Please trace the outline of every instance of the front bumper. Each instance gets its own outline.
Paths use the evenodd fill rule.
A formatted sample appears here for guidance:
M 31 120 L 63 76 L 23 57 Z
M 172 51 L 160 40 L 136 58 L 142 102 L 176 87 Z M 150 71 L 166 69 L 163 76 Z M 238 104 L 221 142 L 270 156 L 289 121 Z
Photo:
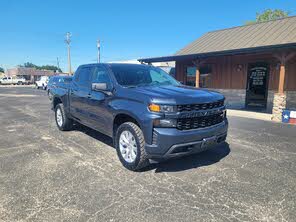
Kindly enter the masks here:
M 227 134 L 228 126 L 228 122 L 226 118 L 224 121 L 216 125 L 210 127 L 198 129 L 190 130 L 185 130 L 181 131 L 174 128 L 154 128 L 153 135 L 153 144 L 146 144 L 146 152 L 150 159 L 166 159 L 178 156 L 186 155 L 203 151 L 225 141 Z

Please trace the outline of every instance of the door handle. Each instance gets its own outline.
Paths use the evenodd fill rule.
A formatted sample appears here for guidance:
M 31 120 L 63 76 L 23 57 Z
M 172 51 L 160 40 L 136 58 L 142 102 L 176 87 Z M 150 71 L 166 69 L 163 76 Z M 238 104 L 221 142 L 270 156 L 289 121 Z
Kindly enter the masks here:
M 92 98 L 91 94 L 89 94 L 88 93 L 87 98 L 90 98 L 88 99 Z

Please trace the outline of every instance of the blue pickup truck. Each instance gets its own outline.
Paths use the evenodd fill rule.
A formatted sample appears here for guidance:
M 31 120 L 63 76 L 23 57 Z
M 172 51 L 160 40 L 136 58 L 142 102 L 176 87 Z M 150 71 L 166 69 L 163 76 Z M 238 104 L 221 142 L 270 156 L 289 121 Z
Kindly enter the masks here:
M 61 131 L 70 130 L 75 122 L 79 123 L 112 137 L 120 161 L 127 169 L 135 171 L 147 166 L 151 161 L 159 161 L 173 157 L 187 155 L 203 151 L 225 141 L 227 136 L 228 124 L 224 102 L 224 96 L 217 92 L 199 89 L 183 85 L 159 68 L 147 65 L 129 64 L 91 64 L 82 65 L 78 68 L 69 84 L 62 86 L 57 85 L 51 92 L 52 96 L 52 108 L 55 112 L 55 118 L 57 126 Z

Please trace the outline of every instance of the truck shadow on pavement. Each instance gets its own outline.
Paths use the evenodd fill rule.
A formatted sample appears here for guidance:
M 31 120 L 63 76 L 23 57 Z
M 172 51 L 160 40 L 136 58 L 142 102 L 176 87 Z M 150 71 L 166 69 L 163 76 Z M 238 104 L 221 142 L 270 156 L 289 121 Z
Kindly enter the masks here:
M 115 149 L 113 145 L 113 142 L 112 138 L 106 135 L 92 129 L 86 126 L 79 124 L 78 124 L 74 126 L 74 130 L 76 130 L 82 132 L 91 137 L 97 140 L 98 140 L 103 143 L 114 148 Z
M 156 174 L 157 173 L 166 172 L 175 172 L 198 168 L 211 165 L 216 163 L 227 156 L 231 151 L 228 143 L 224 142 L 214 147 L 213 148 L 203 152 L 191 155 L 178 158 L 170 159 L 166 161 L 155 164 L 153 164 L 146 169 L 147 170 L 151 170 L 155 169 Z
M 155 173 L 168 172 L 174 172 L 183 171 L 191 169 L 198 168 L 211 165 L 216 163 L 227 156 L 231 151 L 228 143 L 224 142 L 206 151 L 188 156 L 177 158 L 170 159 L 159 163 L 154 163 L 140 171 L 148 171 L 155 170 Z M 112 138 L 105 135 L 99 132 L 85 126 L 79 125 L 75 126 L 75 130 L 80 131 L 93 138 L 105 144 L 114 148 Z

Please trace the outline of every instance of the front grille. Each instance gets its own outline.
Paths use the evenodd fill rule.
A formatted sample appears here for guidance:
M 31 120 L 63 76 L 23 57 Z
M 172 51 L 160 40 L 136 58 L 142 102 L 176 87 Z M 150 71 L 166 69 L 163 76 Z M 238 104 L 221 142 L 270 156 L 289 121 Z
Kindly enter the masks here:
M 209 103 L 195 104 L 181 105 L 177 105 L 177 111 L 180 112 L 189 111 L 193 111 L 206 110 L 221 107 L 224 105 L 224 100 L 220 100 L 215 102 Z
M 212 115 L 199 117 L 191 118 L 183 118 L 177 119 L 177 129 L 182 130 L 186 130 L 202 128 L 207 127 L 221 123 L 224 119 L 224 115 L 223 112 L 220 113 Z

